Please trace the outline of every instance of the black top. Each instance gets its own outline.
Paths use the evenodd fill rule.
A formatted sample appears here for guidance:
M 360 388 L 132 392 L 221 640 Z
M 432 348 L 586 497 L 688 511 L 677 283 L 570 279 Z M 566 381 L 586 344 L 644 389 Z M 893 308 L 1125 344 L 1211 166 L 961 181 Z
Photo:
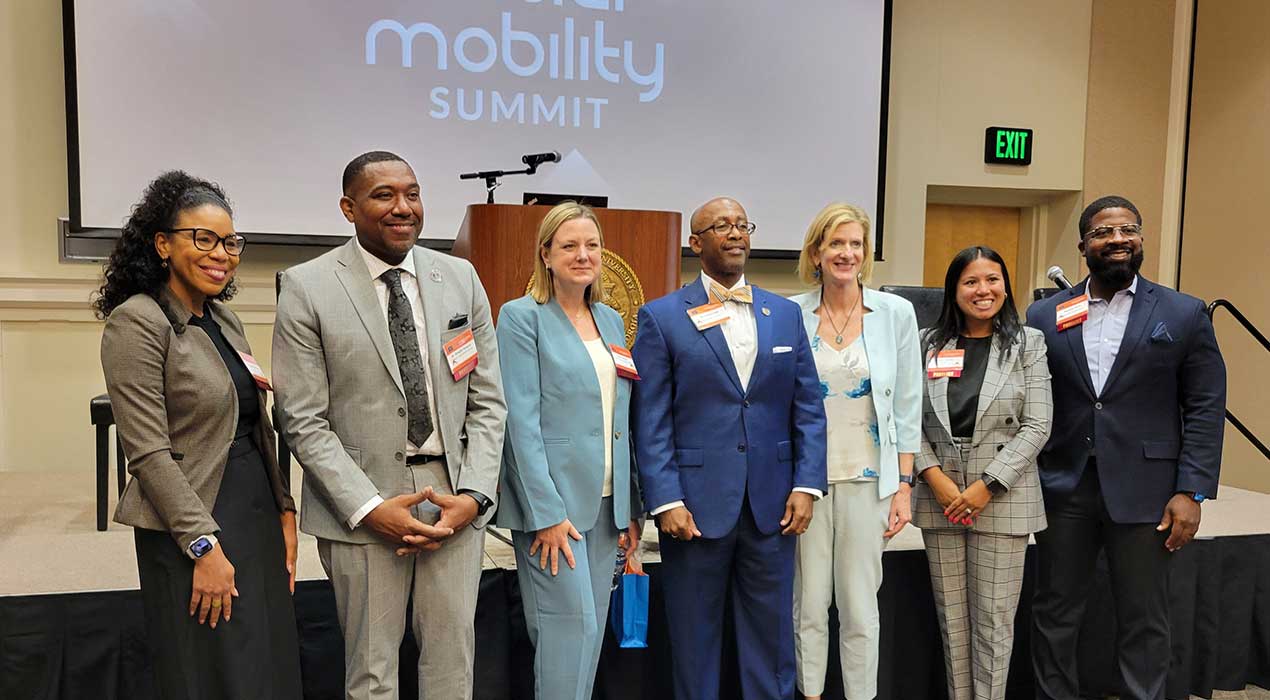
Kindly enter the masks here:
M 994 337 L 974 338 L 959 336 L 957 342 L 957 348 L 965 351 L 963 368 L 960 377 L 949 379 L 947 394 L 950 424 L 954 437 L 971 438 L 974 432 L 980 393 Z
M 235 387 L 239 408 L 238 422 L 233 439 L 238 440 L 254 435 L 260 419 L 258 388 L 254 379 L 237 352 L 227 341 L 218 325 L 205 307 L 203 317 L 191 316 L 188 323 L 203 330 L 213 342 L 228 370 Z

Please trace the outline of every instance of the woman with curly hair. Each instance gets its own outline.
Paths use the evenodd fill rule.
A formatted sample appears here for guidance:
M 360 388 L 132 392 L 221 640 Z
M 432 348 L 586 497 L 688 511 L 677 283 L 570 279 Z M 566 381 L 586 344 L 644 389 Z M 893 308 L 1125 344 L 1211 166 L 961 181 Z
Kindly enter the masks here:
M 101 354 L 106 383 L 132 476 L 115 513 L 115 521 L 133 526 L 148 637 L 161 696 L 168 699 L 255 698 L 297 698 L 301 697 L 297 634 L 292 600 L 296 552 L 295 506 L 275 456 L 275 437 L 265 409 L 268 380 L 251 355 L 240 320 L 222 303 L 234 295 L 233 275 L 247 241 L 234 230 L 231 207 L 220 187 L 175 170 L 153 180 L 134 207 L 104 271 L 105 280 L 93 305 L 106 321 Z

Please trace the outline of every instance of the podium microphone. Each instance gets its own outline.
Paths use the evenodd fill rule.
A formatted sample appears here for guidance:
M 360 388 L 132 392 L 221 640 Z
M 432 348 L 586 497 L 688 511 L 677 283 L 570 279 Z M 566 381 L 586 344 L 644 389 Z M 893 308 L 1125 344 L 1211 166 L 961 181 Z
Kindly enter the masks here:
M 535 154 L 530 154 L 522 156 L 522 163 L 531 168 L 535 168 L 542 163 L 553 162 L 551 163 L 560 162 L 561 158 L 560 152 L 555 151 Z
M 1061 289 L 1069 289 L 1074 285 L 1066 278 L 1061 266 L 1054 265 L 1047 272 L 1047 277 L 1057 285 Z

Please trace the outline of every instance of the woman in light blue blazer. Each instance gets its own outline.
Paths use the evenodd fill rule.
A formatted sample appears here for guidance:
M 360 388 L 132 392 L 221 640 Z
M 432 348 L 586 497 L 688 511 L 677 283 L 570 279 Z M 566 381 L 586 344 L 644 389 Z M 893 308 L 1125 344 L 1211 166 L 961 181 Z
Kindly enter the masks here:
M 528 632 L 535 646 L 535 690 L 538 700 L 590 699 L 602 643 L 618 546 L 631 554 L 639 542 L 638 515 L 642 510 L 630 448 L 628 413 L 631 383 L 619 365 L 627 357 L 622 316 L 600 302 L 602 234 L 594 212 L 582 205 L 567 201 L 549 210 L 538 230 L 534 280 L 528 295 L 501 306 L 497 327 L 503 385 L 508 407 L 497 525 L 511 529 Z
M 796 554 L 794 616 L 798 689 L 809 699 L 818 698 L 824 691 L 828 652 L 828 609 L 836 601 L 840 621 L 839 648 L 846 698 L 870 700 L 877 692 L 879 616 L 876 596 L 882 580 L 882 553 L 888 540 L 910 522 L 914 459 L 921 447 L 922 369 L 915 312 L 908 300 L 864 287 L 873 266 L 868 214 L 851 204 L 834 203 L 821 210 L 808 229 L 799 262 L 800 278 L 818 289 L 792 298 L 800 305 L 820 380 L 827 420 L 827 459 L 829 491 L 816 505 L 811 525 L 799 538 Z

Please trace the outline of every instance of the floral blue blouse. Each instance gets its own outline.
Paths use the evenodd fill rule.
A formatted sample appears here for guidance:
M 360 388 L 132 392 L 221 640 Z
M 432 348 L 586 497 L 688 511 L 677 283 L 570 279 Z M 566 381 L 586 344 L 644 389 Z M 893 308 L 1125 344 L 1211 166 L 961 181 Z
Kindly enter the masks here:
M 827 420 L 827 448 L 828 482 L 833 483 L 877 479 L 880 461 L 879 425 L 872 397 L 869 364 L 862 335 L 842 350 L 836 350 L 818 336 L 812 339 L 812 350 L 819 377 Z

